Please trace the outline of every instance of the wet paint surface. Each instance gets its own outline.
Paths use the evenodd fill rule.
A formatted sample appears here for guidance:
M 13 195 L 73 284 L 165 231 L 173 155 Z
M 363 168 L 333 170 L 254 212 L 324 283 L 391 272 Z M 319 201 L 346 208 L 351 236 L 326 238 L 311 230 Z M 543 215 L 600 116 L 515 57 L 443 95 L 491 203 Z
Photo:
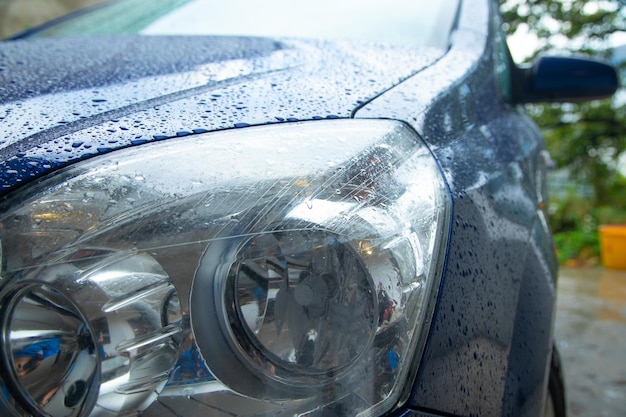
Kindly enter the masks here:
M 116 38 L 56 39 L 5 42 L 0 45 L 0 193 L 76 161 L 124 147 L 170 138 L 224 129 L 302 120 L 349 118 L 355 109 L 435 61 L 443 53 L 439 49 L 338 42 L 283 40 L 229 37 L 192 37 L 146 38 L 129 36 Z
M 566 382 L 569 417 L 586 416 L 617 417 L 624 415 L 626 407 L 626 272 L 599 268 L 587 269 L 564 269 L 560 271 L 558 287 L 556 326 L 556 335 L 557 345 L 561 353 Z

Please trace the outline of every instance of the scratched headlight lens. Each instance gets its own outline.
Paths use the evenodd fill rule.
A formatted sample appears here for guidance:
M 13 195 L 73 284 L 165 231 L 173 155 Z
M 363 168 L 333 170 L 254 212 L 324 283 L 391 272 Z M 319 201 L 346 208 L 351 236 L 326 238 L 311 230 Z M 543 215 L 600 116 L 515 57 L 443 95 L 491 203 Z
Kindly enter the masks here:
M 414 133 L 400 122 L 352 120 L 289 124 L 204 134 L 125 149 L 83 162 L 15 192 L 0 207 L 0 235 L 2 242 L 2 275 L 0 283 L 2 338 L 0 345 L 0 414 L 61 416 L 270 415 L 370 415 L 390 410 L 405 395 L 421 352 L 445 250 L 449 196 L 432 156 Z

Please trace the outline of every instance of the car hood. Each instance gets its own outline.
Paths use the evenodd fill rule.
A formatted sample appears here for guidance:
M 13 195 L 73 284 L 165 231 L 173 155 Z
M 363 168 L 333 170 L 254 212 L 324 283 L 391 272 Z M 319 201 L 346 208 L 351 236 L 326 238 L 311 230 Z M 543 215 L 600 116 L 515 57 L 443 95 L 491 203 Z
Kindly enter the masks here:
M 326 118 L 347 118 L 366 103 L 439 59 L 444 51 L 434 48 L 421 48 L 364 43 L 230 37 L 154 37 L 125 36 L 114 37 L 19 40 L 0 43 L 0 151 L 1 187 L 4 191 L 70 163 L 119 148 L 172 137 L 251 125 Z

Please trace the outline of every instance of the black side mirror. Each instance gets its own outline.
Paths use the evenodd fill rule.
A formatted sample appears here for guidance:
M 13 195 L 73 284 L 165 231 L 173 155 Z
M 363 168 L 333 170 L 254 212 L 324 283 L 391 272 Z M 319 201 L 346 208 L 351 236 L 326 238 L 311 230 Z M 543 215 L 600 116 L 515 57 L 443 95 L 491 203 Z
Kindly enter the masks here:
M 608 64 L 590 59 L 565 57 L 540 57 L 531 67 L 519 68 L 514 84 L 514 103 L 563 102 L 577 102 L 596 99 L 607 98 L 614 94 L 619 86 L 618 78 L 616 70 Z

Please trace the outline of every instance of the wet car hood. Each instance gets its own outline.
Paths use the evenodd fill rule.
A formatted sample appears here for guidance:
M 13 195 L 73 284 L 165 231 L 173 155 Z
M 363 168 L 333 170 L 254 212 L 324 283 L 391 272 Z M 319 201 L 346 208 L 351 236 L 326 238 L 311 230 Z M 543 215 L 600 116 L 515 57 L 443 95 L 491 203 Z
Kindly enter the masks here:
M 20 184 L 75 161 L 119 148 L 167 138 L 215 130 L 289 121 L 329 118 L 347 118 L 369 101 L 438 60 L 444 52 L 440 49 L 382 45 L 369 43 L 310 41 L 286 39 L 224 37 L 155 37 L 125 36 L 115 37 L 19 40 L 0 43 L 0 180 L 3 193 Z

